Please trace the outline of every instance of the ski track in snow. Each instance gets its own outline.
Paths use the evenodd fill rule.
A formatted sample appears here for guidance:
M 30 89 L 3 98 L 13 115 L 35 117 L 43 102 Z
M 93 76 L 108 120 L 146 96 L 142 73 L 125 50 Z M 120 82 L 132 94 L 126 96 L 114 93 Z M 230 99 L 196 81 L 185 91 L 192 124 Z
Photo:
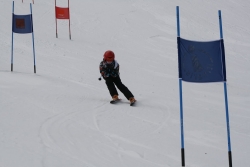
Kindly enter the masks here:
M 104 103 L 97 105 L 93 108 L 81 111 L 73 112 L 66 112 L 55 115 L 47 119 L 41 126 L 39 134 L 42 142 L 45 147 L 51 149 L 56 152 L 64 152 L 68 156 L 72 158 L 80 161 L 82 157 L 76 156 L 71 156 L 74 155 L 74 151 L 70 154 L 67 149 L 69 147 L 74 150 L 78 148 L 76 140 L 78 139 L 71 135 L 70 131 L 71 127 L 76 127 L 80 125 L 81 128 L 77 127 L 80 129 L 86 129 L 94 132 L 91 133 L 97 133 L 98 137 L 106 139 L 103 141 L 95 141 L 102 145 L 100 147 L 105 147 L 106 145 L 114 151 L 113 155 L 114 154 L 120 158 L 122 163 L 124 161 L 121 155 L 131 157 L 143 159 L 143 161 L 147 161 L 153 165 L 159 166 L 163 165 L 156 162 L 150 161 L 145 159 L 144 158 L 144 152 L 154 152 L 154 149 L 126 138 L 118 135 L 109 133 L 102 130 L 100 123 L 101 119 L 97 118 L 106 113 L 107 115 L 107 112 L 101 108 L 111 104 L 104 102 Z M 169 118 L 169 116 L 165 119 L 163 123 L 160 125 L 154 122 L 141 118 L 135 116 L 130 113 L 126 113 L 128 116 L 157 127 L 150 133 L 155 133 L 155 131 L 159 131 L 166 123 Z M 92 127 L 83 123 L 81 119 L 83 114 L 81 112 L 87 113 L 91 113 L 93 120 Z M 140 148 L 141 151 L 136 151 L 128 150 L 121 145 L 132 145 L 136 147 Z M 85 162 L 84 163 L 93 165 L 95 167 L 94 162 Z M 127 103 L 125 107 L 130 107 Z M 91 148 L 90 152 L 96 148 Z M 148 112 L 147 111 L 146 107 L 144 111 L 144 112 Z M 108 145 L 105 140 L 108 140 Z M 69 136 L 66 139 L 65 136 Z M 103 158 L 100 154 L 100 158 Z M 121 112 L 119 111 L 113 111 L 116 112 Z M 119 103 L 117 107 L 121 105 L 119 105 Z

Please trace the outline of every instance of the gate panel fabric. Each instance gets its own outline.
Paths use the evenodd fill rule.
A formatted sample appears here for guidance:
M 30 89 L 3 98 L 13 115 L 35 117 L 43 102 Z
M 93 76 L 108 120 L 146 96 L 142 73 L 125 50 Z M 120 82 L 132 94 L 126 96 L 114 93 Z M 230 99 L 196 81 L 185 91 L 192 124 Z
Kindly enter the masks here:
M 12 30 L 13 32 L 23 34 L 28 33 L 32 33 L 33 31 L 32 16 L 31 14 L 27 15 L 17 15 L 13 14 L 13 19 Z
M 178 38 L 179 52 L 178 54 L 179 58 L 179 76 L 183 81 L 192 82 L 215 82 L 226 81 L 225 62 L 224 50 L 223 41 L 221 40 L 212 41 L 204 42 L 187 40 L 182 38 Z
M 56 18 L 59 19 L 69 19 L 69 8 L 66 8 L 56 7 Z

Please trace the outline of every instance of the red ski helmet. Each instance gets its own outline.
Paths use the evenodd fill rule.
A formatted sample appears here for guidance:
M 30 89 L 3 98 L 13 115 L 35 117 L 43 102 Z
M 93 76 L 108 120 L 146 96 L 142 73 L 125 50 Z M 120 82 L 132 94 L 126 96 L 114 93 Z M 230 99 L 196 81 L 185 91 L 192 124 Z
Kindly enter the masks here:
M 109 50 L 105 52 L 104 55 L 104 60 L 107 61 L 113 61 L 115 59 L 115 55 L 113 51 Z

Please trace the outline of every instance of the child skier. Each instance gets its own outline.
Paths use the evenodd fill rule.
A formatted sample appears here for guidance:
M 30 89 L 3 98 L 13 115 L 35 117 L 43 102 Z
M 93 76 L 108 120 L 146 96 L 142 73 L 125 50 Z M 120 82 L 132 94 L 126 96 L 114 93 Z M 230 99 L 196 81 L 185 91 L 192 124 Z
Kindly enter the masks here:
M 99 66 L 100 72 L 102 76 L 106 82 L 107 87 L 113 100 L 112 99 L 111 103 L 116 101 L 119 100 L 118 95 L 117 89 L 116 88 L 117 87 L 124 95 L 130 102 L 130 103 L 132 106 L 135 102 L 136 101 L 133 95 L 130 91 L 121 81 L 119 74 L 119 65 L 117 61 L 115 59 L 115 55 L 113 51 L 109 50 L 104 53 L 104 57 L 102 62 L 101 62 Z

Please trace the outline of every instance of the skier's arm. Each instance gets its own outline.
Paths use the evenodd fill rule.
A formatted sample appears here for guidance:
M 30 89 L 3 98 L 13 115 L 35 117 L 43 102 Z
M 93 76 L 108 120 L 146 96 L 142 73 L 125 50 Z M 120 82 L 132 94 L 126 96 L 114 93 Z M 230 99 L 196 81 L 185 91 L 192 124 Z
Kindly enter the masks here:
M 120 67 L 118 62 L 116 61 L 115 60 L 115 64 L 114 73 L 116 73 L 119 77 L 119 69 Z
M 115 69 L 116 74 L 120 75 L 119 74 L 119 63 L 118 65 Z
M 102 76 L 104 77 L 105 71 L 105 69 L 103 65 L 103 62 L 101 62 L 99 66 L 99 69 Z

